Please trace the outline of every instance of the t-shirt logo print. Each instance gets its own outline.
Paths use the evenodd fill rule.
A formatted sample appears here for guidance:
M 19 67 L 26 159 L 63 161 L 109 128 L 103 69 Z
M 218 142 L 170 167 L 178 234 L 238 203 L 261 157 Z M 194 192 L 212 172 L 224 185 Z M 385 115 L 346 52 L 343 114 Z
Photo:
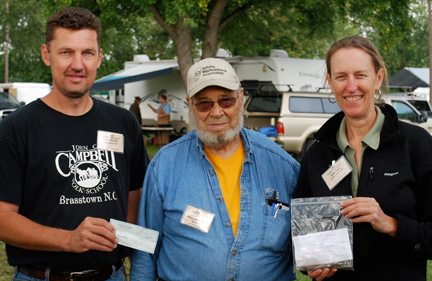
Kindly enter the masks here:
M 92 188 L 98 185 L 101 180 L 102 171 L 107 170 L 107 165 L 103 163 L 94 163 L 90 161 L 86 161 L 84 162 L 78 163 L 72 167 L 71 172 L 75 174 L 74 181 L 80 186 L 86 188 Z
M 107 181 L 108 177 L 106 172 L 110 167 L 117 171 L 114 152 L 103 150 L 98 150 L 94 144 L 92 147 L 77 145 L 73 145 L 72 150 L 66 151 L 57 151 L 56 154 L 55 163 L 58 173 L 64 177 L 69 177 L 73 174 L 72 181 L 72 187 L 77 191 L 84 194 L 94 194 L 102 190 Z

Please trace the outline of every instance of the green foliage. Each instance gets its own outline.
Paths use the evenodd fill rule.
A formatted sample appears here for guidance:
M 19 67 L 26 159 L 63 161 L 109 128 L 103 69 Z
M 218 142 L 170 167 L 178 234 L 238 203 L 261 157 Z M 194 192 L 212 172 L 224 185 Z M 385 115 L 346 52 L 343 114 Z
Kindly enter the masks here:
M 63 7 L 70 6 L 82 7 L 90 10 L 100 18 L 102 26 L 102 46 L 104 54 L 104 61 L 98 72 L 98 78 L 122 69 L 125 61 L 131 61 L 135 54 L 147 54 L 153 59 L 160 59 L 173 58 L 175 53 L 168 36 L 154 20 L 150 13 L 143 13 L 140 7 L 126 1 L 117 2 L 109 0 L 94 1 L 82 0 L 47 0 L 42 3 L 35 0 L 19 0 L 10 2 L 10 16 L 1 18 L 0 27 L 6 26 L 8 23 L 11 27 L 11 46 L 9 62 L 9 81 L 51 82 L 50 70 L 43 63 L 40 57 L 40 47 L 44 40 L 44 29 L 47 18 L 54 12 Z M 4 70 L 4 56 L 0 56 L 0 68 Z M 2 82 L 4 76 L 1 76 L 0 82 Z M 32 13 L 27 12 L 32 9 Z M 38 9 L 34 9 L 37 5 Z
M 382 54 L 388 65 L 389 73 L 394 73 L 406 66 L 409 61 L 405 56 L 411 56 L 414 49 L 416 53 L 423 48 L 412 44 L 412 35 L 421 31 L 424 37 L 428 33 L 424 28 L 416 29 L 415 26 L 421 24 L 427 16 L 425 7 L 423 13 L 417 6 L 421 1 L 403 0 L 397 0 L 377 1 L 369 0 L 367 1 L 353 1 L 347 6 L 347 10 L 354 22 L 360 26 L 362 32 L 366 34 L 375 44 Z M 413 16 L 412 10 L 417 7 L 418 16 Z M 420 51 L 420 53 L 427 56 L 427 52 Z
M 223 24 L 218 36 L 219 46 L 230 51 L 233 55 L 248 56 L 267 56 L 271 49 L 284 49 L 292 57 L 315 58 L 323 58 L 327 49 L 333 41 L 347 35 L 361 34 L 370 38 L 380 50 L 392 74 L 407 66 L 424 67 L 428 66 L 427 21 L 427 8 L 424 0 L 387 0 L 383 1 L 367 0 L 294 0 L 290 1 L 268 0 L 230 0 L 221 16 Z M 50 82 L 50 71 L 40 60 L 40 46 L 44 39 L 44 27 L 47 17 L 55 11 L 64 6 L 77 6 L 87 8 L 100 17 L 102 25 L 102 47 L 104 51 L 104 61 L 98 73 L 98 78 L 122 69 L 124 62 L 132 60 L 135 54 L 146 54 L 152 59 L 170 59 L 176 56 L 174 43 L 166 31 L 154 20 L 154 16 L 150 11 L 150 5 L 156 9 L 165 20 L 167 25 L 174 29 L 180 19 L 185 20 L 192 29 L 191 57 L 197 57 L 202 44 L 209 14 L 217 0 L 47 0 L 43 1 L 29 0 L 9 0 L 10 12 L 0 17 L 0 31 L 3 37 L 6 25 L 10 27 L 10 36 L 9 81 Z M 0 68 L 4 70 L 4 56 L 0 52 Z M 4 0 L 0 0 L 0 10 L 4 9 Z
M 44 27 L 45 9 L 34 9 L 34 7 L 40 6 L 39 1 L 32 0 L 26 1 L 9 1 L 9 13 L 4 12 L 4 1 L 0 1 L 1 5 L 2 15 L 0 22 L 2 38 L 4 38 L 5 27 L 9 27 L 10 44 L 9 45 L 9 81 L 23 81 L 50 82 L 50 73 L 41 60 L 40 55 L 40 46 L 44 39 Z M 4 56 L 2 52 L 0 56 L 0 63 L 1 73 L 4 73 Z M 4 83 L 4 75 L 1 76 L 0 81 Z M 2 51 L 4 45 L 2 43 Z
M 258 56 L 256 55 L 268 56 L 271 49 L 285 49 L 292 57 L 303 57 L 307 58 L 322 57 L 328 45 L 333 39 L 334 29 L 335 23 L 338 19 L 333 16 L 337 11 L 337 6 L 332 4 L 331 1 L 311 0 L 303 2 L 301 1 L 284 2 L 276 1 L 270 5 L 267 2 L 254 5 L 251 9 L 247 10 L 245 14 L 238 17 L 220 33 L 221 42 L 221 46 L 232 51 L 234 55 Z M 245 42 L 252 42 L 252 44 L 245 44 Z

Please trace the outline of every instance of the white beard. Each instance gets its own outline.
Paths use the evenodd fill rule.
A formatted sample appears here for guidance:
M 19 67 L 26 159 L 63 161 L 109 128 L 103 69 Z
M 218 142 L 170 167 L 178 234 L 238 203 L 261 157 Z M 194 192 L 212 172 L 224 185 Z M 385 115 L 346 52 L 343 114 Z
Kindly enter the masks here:
M 190 109 L 189 114 L 189 119 L 192 125 L 196 130 L 197 134 L 200 139 L 206 146 L 211 147 L 217 148 L 225 146 L 231 142 L 239 135 L 244 123 L 243 111 L 241 110 L 238 111 L 238 122 L 235 127 L 228 130 L 222 134 L 216 134 L 210 133 L 202 129 L 197 126 L 197 121 L 194 115 Z

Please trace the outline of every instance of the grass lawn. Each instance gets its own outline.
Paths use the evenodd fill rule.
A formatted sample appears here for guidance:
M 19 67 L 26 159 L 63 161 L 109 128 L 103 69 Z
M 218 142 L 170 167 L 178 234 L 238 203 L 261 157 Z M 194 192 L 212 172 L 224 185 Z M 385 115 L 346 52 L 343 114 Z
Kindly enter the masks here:
M 12 267 L 8 265 L 7 261 L 3 242 L 0 242 L 0 281 L 10 281 L 12 277 L 12 271 L 13 271 Z
M 151 159 L 154 156 L 159 149 L 159 147 L 149 143 L 146 144 L 146 149 L 149 156 Z
M 8 264 L 4 248 L 4 243 L 0 241 L 0 281 L 10 281 L 12 278 L 13 268 L 10 266 Z M 146 145 L 146 146 L 148 154 L 149 154 L 150 158 L 152 158 L 159 148 L 156 146 L 149 144 Z M 428 266 L 427 281 L 432 281 L 432 261 L 428 261 Z M 302 281 L 310 281 L 311 279 L 298 272 L 297 275 L 297 279 L 295 280 Z M 128 260 L 125 264 L 128 272 L 129 265 Z

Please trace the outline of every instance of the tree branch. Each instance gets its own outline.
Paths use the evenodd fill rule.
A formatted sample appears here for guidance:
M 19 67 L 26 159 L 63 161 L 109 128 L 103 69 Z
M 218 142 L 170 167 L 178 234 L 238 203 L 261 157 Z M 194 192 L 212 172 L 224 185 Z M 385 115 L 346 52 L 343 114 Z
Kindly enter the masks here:
M 251 2 L 240 7 L 228 15 L 221 21 L 219 30 L 223 30 L 228 23 L 229 23 L 235 18 L 241 14 L 245 13 L 252 5 Z
M 155 19 L 164 30 L 173 38 L 176 36 L 175 30 L 173 27 L 166 23 L 165 19 L 164 18 L 160 12 L 154 4 L 153 4 L 148 7 L 154 16 Z

